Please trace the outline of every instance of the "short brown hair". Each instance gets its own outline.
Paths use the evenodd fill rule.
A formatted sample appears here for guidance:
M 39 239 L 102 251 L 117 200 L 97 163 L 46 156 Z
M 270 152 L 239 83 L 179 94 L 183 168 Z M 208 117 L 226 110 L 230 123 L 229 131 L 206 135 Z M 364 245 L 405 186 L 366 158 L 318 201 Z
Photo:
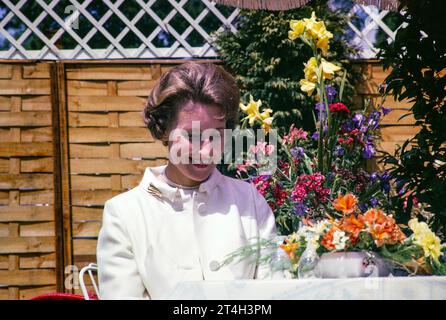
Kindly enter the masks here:
M 204 104 L 215 105 L 221 107 L 225 117 L 227 128 L 234 128 L 235 124 L 238 120 L 238 114 L 240 95 L 235 80 L 229 73 L 219 66 L 209 63 L 187 62 L 175 67 L 162 75 L 150 93 L 145 107 L 143 113 L 145 123 L 154 138 L 161 140 L 165 139 L 167 131 L 176 119 L 179 107 L 189 101 L 199 102 Z

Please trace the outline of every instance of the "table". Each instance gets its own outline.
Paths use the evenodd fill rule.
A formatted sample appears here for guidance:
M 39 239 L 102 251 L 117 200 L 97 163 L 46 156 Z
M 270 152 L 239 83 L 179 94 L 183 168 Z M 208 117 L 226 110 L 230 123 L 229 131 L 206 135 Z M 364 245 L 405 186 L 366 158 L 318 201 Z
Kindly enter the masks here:
M 209 299 L 222 300 L 296 300 L 341 300 L 362 299 L 385 300 L 391 299 L 402 300 L 424 299 L 446 300 L 446 277 L 432 276 L 420 277 L 397 277 L 333 279 L 303 279 L 281 280 L 247 280 L 225 281 L 193 281 L 179 283 L 166 298 L 178 300 L 205 300 Z

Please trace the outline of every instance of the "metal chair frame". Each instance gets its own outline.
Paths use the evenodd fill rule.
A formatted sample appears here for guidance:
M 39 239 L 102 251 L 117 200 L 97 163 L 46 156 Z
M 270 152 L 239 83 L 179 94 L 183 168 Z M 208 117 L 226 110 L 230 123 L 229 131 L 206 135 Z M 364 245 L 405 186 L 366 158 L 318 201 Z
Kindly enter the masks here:
M 87 272 L 90 278 L 90 279 L 95 291 L 95 293 L 100 300 L 99 290 L 95 280 L 93 272 L 97 274 L 98 270 L 98 268 L 97 264 L 91 263 L 89 265 L 81 269 L 80 273 L 79 274 L 79 282 L 81 289 L 83 295 L 85 300 L 90 300 L 86 286 L 84 280 L 84 276 Z

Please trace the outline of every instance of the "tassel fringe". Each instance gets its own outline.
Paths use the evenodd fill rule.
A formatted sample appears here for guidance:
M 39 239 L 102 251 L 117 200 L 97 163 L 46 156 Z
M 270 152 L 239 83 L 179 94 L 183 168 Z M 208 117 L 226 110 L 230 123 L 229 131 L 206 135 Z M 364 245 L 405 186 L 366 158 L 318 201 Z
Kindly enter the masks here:
M 220 4 L 242 8 L 253 9 L 259 9 L 279 11 L 283 11 L 292 9 L 300 7 L 304 5 L 311 0 L 213 0 L 213 2 Z M 391 10 L 395 11 L 399 10 L 400 1 L 396 0 L 353 0 L 359 4 L 368 5 L 373 5 L 377 7 L 382 10 Z

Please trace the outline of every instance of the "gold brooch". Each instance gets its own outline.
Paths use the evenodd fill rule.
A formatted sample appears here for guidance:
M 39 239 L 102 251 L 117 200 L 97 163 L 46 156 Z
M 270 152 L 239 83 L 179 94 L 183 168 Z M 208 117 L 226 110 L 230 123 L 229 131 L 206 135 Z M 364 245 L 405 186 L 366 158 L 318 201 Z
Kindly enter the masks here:
M 148 188 L 147 189 L 148 193 L 159 199 L 161 199 L 162 198 L 162 194 L 160 190 L 151 183 L 150 183 Z

